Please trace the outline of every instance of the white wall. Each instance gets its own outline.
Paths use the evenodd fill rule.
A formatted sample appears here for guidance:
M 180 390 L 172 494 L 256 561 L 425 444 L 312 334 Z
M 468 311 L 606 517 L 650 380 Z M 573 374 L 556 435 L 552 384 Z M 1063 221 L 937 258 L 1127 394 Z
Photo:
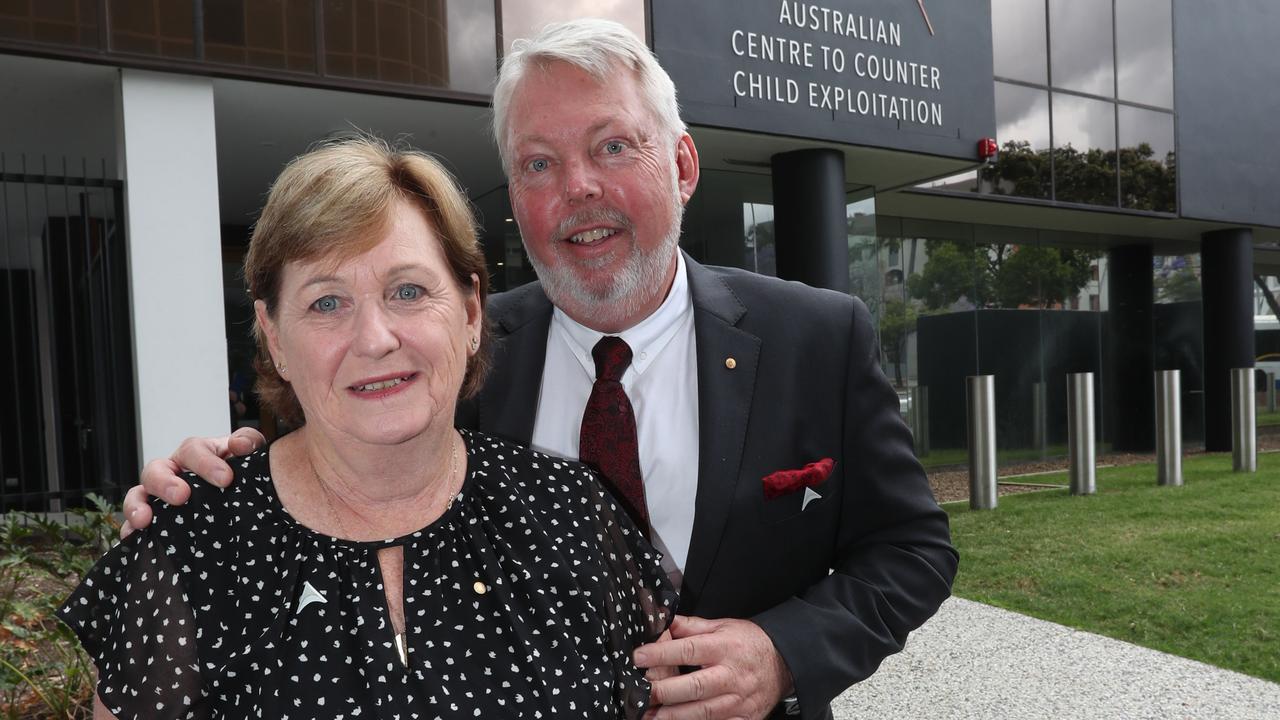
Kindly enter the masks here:
M 224 324 L 213 93 L 211 79 L 122 69 L 120 87 L 121 139 L 124 176 L 140 453 L 142 462 L 169 454 L 189 435 L 220 435 L 229 432 L 226 346 Z

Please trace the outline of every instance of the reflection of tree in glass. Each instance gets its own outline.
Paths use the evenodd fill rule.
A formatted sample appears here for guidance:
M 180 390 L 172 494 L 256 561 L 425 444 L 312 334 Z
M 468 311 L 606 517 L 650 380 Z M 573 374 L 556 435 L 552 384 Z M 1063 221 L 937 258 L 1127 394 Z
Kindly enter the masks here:
M 994 163 L 981 170 L 982 186 L 993 194 L 1046 199 L 1052 197 L 1051 170 L 1056 174 L 1056 200 L 1108 206 L 1116 205 L 1117 152 L 1095 148 L 1081 152 L 1070 145 L 1053 149 L 1033 150 L 1028 141 L 1006 141 Z M 1168 152 L 1163 160 L 1156 159 L 1151 144 L 1145 142 L 1119 150 L 1119 173 L 1123 207 L 1173 213 L 1176 209 L 1176 165 L 1174 153 Z
M 912 303 L 898 298 L 886 298 L 883 303 L 879 324 L 879 329 L 883 353 L 886 359 L 894 365 L 895 387 L 903 387 L 902 364 L 906 359 L 906 342 L 910 333 L 915 331 L 918 314 Z
M 1192 269 L 1184 267 L 1162 275 L 1158 274 L 1153 280 L 1155 298 L 1156 302 L 1169 303 L 1200 300 L 1200 283 Z
M 1167 152 L 1163 162 L 1154 158 L 1154 150 L 1149 143 L 1143 142 L 1134 147 L 1120 148 L 1121 204 L 1126 208 L 1164 212 L 1176 212 L 1176 160 L 1174 152 Z
M 993 285 L 996 303 L 1001 307 L 1012 308 L 1030 306 L 1043 309 L 1062 303 L 1080 291 L 1090 279 L 1090 266 L 1094 256 L 1088 251 L 1029 245 L 1010 246 L 1003 260 L 993 272 Z
M 911 295 L 923 301 L 928 310 L 960 309 L 965 299 L 974 308 L 1015 308 L 1024 307 L 1047 308 L 1064 303 L 1089 282 L 1095 253 L 1085 250 L 1013 244 L 979 245 L 963 245 L 948 241 L 927 241 L 928 258 L 921 273 L 910 275 L 908 286 Z
M 951 309 L 964 298 L 970 308 L 984 306 L 991 295 L 990 273 L 986 247 L 945 241 L 927 240 L 926 247 L 928 257 L 921 272 L 911 274 L 907 282 L 910 295 L 922 300 L 927 308 L 934 311 Z

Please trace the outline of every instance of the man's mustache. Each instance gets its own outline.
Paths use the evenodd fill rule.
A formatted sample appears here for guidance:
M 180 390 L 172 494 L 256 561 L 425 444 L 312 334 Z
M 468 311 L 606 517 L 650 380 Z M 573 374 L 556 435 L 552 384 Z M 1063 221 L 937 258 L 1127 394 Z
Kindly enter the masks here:
M 592 209 L 580 211 L 564 219 L 557 225 L 555 239 L 566 239 L 577 229 L 590 225 L 606 225 L 627 231 L 633 230 L 633 225 L 629 217 L 621 211 L 614 208 L 592 208 Z

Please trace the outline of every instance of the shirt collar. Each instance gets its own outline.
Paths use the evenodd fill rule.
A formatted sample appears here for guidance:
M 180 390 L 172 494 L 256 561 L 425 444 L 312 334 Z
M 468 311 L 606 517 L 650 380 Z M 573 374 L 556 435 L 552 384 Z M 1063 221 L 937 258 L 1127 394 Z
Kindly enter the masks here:
M 677 267 L 672 287 L 663 302 L 655 311 L 635 325 L 617 334 L 632 348 L 633 358 L 630 368 L 639 374 L 643 374 L 682 326 L 686 318 L 692 316 L 692 305 L 683 253 L 676 249 Z M 595 367 L 591 352 L 595 345 L 606 334 L 579 324 L 556 306 L 553 311 L 552 323 L 561 329 L 572 353 L 579 361 L 589 378 L 595 380 Z

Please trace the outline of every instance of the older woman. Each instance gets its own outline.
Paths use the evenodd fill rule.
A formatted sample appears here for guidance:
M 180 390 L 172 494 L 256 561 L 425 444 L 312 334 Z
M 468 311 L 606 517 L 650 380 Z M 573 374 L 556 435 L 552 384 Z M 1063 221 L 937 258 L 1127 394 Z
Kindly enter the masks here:
M 97 717 L 400 717 L 566 717 L 639 716 L 647 704 L 647 684 L 629 658 L 632 647 L 658 637 L 669 621 L 676 599 L 652 549 L 584 467 L 453 428 L 455 402 L 481 384 L 488 352 L 483 311 L 488 278 L 465 201 L 436 161 L 362 138 L 325 146 L 293 161 L 276 182 L 254 234 L 244 268 L 256 307 L 262 403 L 301 428 L 236 464 L 237 482 L 222 490 L 191 478 L 192 500 L 182 507 L 157 506 L 156 521 L 106 554 L 62 609 L 61 616 L 80 637 L 99 670 Z

